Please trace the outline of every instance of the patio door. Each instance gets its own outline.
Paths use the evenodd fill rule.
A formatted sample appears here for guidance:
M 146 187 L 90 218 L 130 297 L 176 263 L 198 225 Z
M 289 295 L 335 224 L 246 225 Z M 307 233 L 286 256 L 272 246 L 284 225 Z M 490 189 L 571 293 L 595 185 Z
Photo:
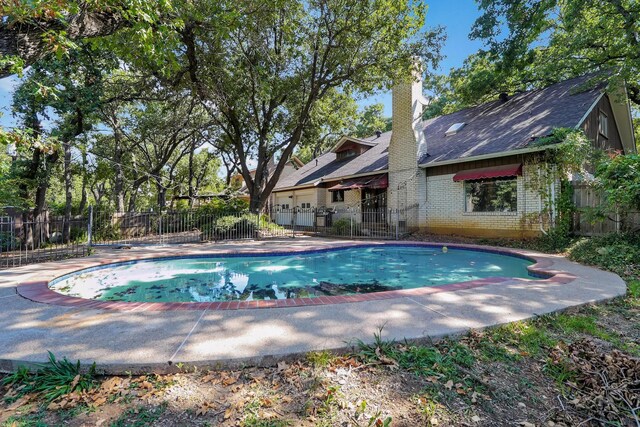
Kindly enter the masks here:
M 387 194 L 386 189 L 375 189 L 363 188 L 361 191 L 362 221 L 365 223 L 386 223 Z

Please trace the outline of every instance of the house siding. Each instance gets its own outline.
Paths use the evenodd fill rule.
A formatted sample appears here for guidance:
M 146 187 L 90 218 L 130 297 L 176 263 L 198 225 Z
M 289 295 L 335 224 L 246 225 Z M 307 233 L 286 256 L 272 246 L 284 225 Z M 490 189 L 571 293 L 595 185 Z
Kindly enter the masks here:
M 592 141 L 594 148 L 610 151 L 616 151 L 624 153 L 622 142 L 609 97 L 606 93 L 588 115 L 580 127 L 582 128 L 589 140 Z M 608 139 L 599 133 L 599 115 L 602 111 L 608 118 Z

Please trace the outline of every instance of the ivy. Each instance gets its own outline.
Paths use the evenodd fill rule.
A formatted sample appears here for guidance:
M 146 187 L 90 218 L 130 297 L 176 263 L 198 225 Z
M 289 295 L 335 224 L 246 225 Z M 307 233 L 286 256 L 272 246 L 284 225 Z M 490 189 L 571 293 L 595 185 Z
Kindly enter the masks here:
M 562 128 L 556 128 L 549 136 L 536 140 L 531 146 L 549 147 L 538 155 L 530 156 L 526 162 L 525 167 L 530 171 L 529 178 L 525 184 L 527 188 L 538 193 L 542 202 L 542 209 L 538 212 L 527 216 L 526 220 L 532 223 L 539 223 L 546 234 L 546 238 L 555 246 L 562 247 L 569 238 L 575 206 L 572 201 L 573 194 L 570 178 L 577 175 L 584 177 L 590 176 L 587 167 L 594 162 L 596 155 L 589 140 L 581 130 Z

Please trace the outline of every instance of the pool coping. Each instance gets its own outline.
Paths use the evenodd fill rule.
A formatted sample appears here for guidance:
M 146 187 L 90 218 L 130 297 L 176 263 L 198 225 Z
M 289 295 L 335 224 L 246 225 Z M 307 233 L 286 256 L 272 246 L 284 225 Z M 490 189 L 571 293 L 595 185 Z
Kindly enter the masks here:
M 398 298 L 423 296 L 443 292 L 452 292 L 477 288 L 489 285 L 518 281 L 540 284 L 549 283 L 568 284 L 578 277 L 570 273 L 552 269 L 554 262 L 529 251 L 478 245 L 401 241 L 339 243 L 329 248 L 293 248 L 287 251 L 273 251 L 263 252 L 252 250 L 217 251 L 193 253 L 179 252 L 172 255 L 144 255 L 132 254 L 113 260 L 82 259 L 79 268 L 72 268 L 45 280 L 18 282 L 15 291 L 22 297 L 31 301 L 44 304 L 82 309 L 104 310 L 129 312 L 152 311 L 196 310 L 216 311 L 221 310 L 266 309 L 316 306 L 374 301 Z M 431 287 L 384 291 L 353 295 L 327 296 L 270 300 L 203 302 L 144 302 L 102 301 L 69 296 L 54 291 L 49 286 L 62 278 L 87 270 L 107 268 L 113 265 L 183 258 L 232 257 L 267 256 L 297 254 L 309 254 L 346 249 L 379 246 L 447 248 L 492 253 L 526 259 L 535 263 L 526 268 L 533 277 L 529 279 L 498 276 Z

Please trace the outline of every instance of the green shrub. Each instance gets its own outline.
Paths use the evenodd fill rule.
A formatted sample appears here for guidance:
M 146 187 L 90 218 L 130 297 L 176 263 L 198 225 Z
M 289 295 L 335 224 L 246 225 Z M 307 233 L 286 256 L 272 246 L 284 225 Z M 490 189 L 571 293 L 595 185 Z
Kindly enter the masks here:
M 19 395 L 23 395 L 33 393 L 40 395 L 47 401 L 52 401 L 75 390 L 81 391 L 91 389 L 95 384 L 95 363 L 92 365 L 87 373 L 80 373 L 80 361 L 71 364 L 65 357 L 61 360 L 57 360 L 53 353 L 49 352 L 49 362 L 37 365 L 37 370 L 33 373 L 24 367 L 20 367 L 16 372 L 6 377 L 3 381 L 3 385 L 7 385 L 15 387 L 19 391 Z
M 213 227 L 214 236 L 226 238 L 237 238 L 254 237 L 258 229 L 258 219 L 257 215 L 246 214 L 241 216 L 230 215 L 221 217 L 215 220 Z
M 94 223 L 94 228 L 92 240 L 96 241 L 104 241 L 117 240 L 121 239 L 121 231 L 119 226 L 109 223 L 111 222 L 102 222 Z
M 621 233 L 582 239 L 578 240 L 569 250 L 569 259 L 585 264 L 595 265 L 625 277 L 640 277 L 640 234 L 627 234 Z
M 351 228 L 351 223 L 349 219 L 343 218 L 337 220 L 333 222 L 332 229 L 333 233 L 337 235 L 346 235 L 350 234 Z

